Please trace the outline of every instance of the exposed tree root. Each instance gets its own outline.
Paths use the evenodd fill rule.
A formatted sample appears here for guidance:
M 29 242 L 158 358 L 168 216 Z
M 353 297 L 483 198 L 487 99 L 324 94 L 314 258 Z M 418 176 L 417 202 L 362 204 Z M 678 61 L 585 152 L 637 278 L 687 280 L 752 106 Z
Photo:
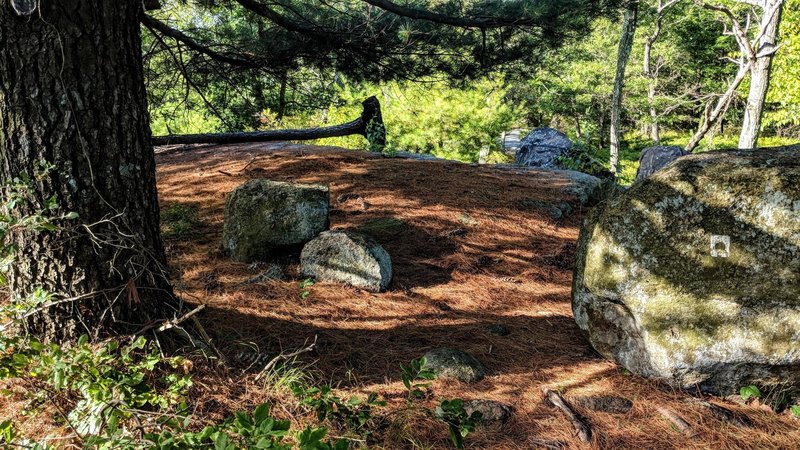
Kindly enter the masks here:
M 575 430 L 576 435 L 585 443 L 590 443 L 592 434 L 590 426 L 578 415 L 556 391 L 550 390 L 545 388 L 543 391 L 545 396 L 548 401 L 562 411 L 566 417 L 570 420 Z

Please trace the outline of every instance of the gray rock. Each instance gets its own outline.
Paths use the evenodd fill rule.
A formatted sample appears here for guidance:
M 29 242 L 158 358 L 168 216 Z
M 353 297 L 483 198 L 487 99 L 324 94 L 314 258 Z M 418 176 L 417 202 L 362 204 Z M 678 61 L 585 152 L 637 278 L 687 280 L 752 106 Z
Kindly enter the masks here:
M 641 151 L 639 159 L 639 165 L 635 180 L 638 181 L 645 179 L 666 166 L 673 161 L 687 154 L 681 147 L 675 146 L 652 146 Z
M 632 408 L 633 402 L 627 398 L 616 396 L 577 396 L 570 398 L 570 401 L 577 406 L 596 411 L 611 413 L 622 414 L 629 412 Z
M 389 254 L 374 240 L 364 235 L 351 231 L 329 231 L 321 234 L 304 247 L 301 254 L 301 269 L 304 275 L 322 281 L 331 281 L 344 283 L 373 292 L 381 292 L 387 288 L 392 278 L 392 266 Z
M 329 192 L 327 186 L 295 184 L 259 179 L 252 179 L 235 189 L 228 197 L 225 208 L 225 221 L 223 230 L 222 247 L 235 261 L 248 262 L 268 259 L 276 253 L 301 246 L 328 228 Z
M 558 157 L 567 155 L 573 144 L 566 135 L 552 128 L 537 128 L 529 133 L 523 140 L 516 154 L 516 163 L 525 166 L 545 168 L 559 168 Z
M 545 211 L 552 219 L 557 220 L 569 217 L 572 213 L 572 208 L 567 201 L 562 201 L 556 204 L 534 199 L 523 199 L 520 203 L 523 209 L 530 210 L 536 210 Z
M 599 178 L 582 172 L 568 170 L 559 172 L 565 174 L 571 183 L 563 189 L 568 193 L 574 195 L 579 200 L 582 205 L 586 205 L 594 203 L 601 199 L 604 182 Z
M 685 156 L 649 178 L 633 185 L 629 191 L 610 200 L 602 210 L 594 210 L 585 222 L 577 245 L 572 304 L 575 321 L 599 353 L 620 363 L 630 371 L 648 377 L 659 378 L 678 387 L 694 387 L 724 395 L 750 384 L 766 387 L 779 385 L 800 386 L 800 197 L 800 146 L 783 148 L 727 152 L 714 152 Z
M 577 197 L 582 206 L 601 200 L 604 181 L 599 178 L 592 175 L 577 171 L 570 170 L 550 169 L 544 169 L 505 164 L 497 164 L 492 167 L 500 170 L 521 175 L 531 175 L 541 177 L 547 177 L 560 185 L 566 194 Z
M 429 351 L 425 356 L 427 367 L 435 370 L 440 378 L 454 378 L 464 382 L 475 382 L 484 378 L 486 374 L 484 366 L 475 358 L 463 351 L 451 348 L 440 348 Z
M 481 416 L 480 422 L 487 423 L 497 422 L 504 423 L 513 415 L 513 409 L 509 406 L 503 403 L 497 401 L 480 399 L 482 400 L 473 400 L 465 401 L 463 406 L 467 414 L 471 416 L 475 412 L 479 412 Z

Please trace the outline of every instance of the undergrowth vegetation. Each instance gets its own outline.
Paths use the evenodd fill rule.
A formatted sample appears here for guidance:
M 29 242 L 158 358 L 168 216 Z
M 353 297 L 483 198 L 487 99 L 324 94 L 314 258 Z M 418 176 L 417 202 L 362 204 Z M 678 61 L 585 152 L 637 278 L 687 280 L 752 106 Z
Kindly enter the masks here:
M 254 448 L 264 449 L 341 450 L 364 446 L 380 424 L 375 411 L 387 404 L 376 394 L 341 398 L 330 386 L 316 383 L 290 362 L 267 364 L 265 390 L 289 390 L 295 409 L 316 418 L 292 428 L 292 421 L 273 417 L 270 403 L 259 404 L 250 411 L 239 411 L 217 422 L 194 416 L 191 390 L 195 384 L 193 376 L 194 361 L 188 356 L 164 353 L 158 339 L 136 335 L 93 341 L 86 334 L 70 346 L 43 342 L 26 332 L 25 319 L 35 312 L 64 298 L 38 289 L 25 298 L 8 298 L 0 308 L 0 379 L 7 382 L 2 395 L 25 398 L 24 414 L 39 417 L 40 422 L 51 421 L 59 432 L 44 436 L 26 436 L 10 418 L 0 422 L 0 445 L 4 448 L 27 448 L 39 450 L 62 448 L 108 449 L 184 449 L 213 448 L 219 450 Z M 43 234 L 57 230 L 59 221 L 77 218 L 73 213 L 61 214 L 55 200 L 39 206 L 30 194 L 31 177 L 21 177 L 4 189 L 0 230 L 0 243 L 5 258 L 10 254 L 4 237 L 18 228 Z M 435 411 L 421 406 L 413 406 L 447 425 L 455 446 L 461 449 L 464 439 L 474 428 L 479 416 L 465 414 L 462 400 L 443 400 Z M 401 368 L 408 391 L 409 406 L 428 389 L 436 374 L 426 367 L 423 359 Z M 166 207 L 164 215 L 168 229 L 177 235 L 187 235 L 197 221 L 197 207 L 176 204 Z M 41 167 L 46 172 L 53 167 Z

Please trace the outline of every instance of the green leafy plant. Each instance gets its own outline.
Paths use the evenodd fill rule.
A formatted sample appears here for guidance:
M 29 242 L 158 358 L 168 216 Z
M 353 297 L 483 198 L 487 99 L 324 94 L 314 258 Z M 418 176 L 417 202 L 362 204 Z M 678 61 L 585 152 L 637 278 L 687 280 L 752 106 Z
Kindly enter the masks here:
M 369 394 L 366 400 L 354 396 L 346 400 L 335 395 L 329 386 L 312 387 L 296 384 L 292 389 L 300 404 L 308 407 L 315 412 L 319 421 L 330 420 L 362 435 L 369 434 L 368 425 L 372 418 L 372 411 L 374 407 L 386 405 L 384 401 L 379 400 L 376 394 Z
M 430 380 L 434 380 L 437 376 L 434 370 L 426 367 L 426 358 L 423 357 L 418 359 L 412 360 L 408 366 L 401 364 L 401 378 L 405 386 L 409 393 L 409 398 L 421 398 L 425 396 L 431 385 Z M 418 380 L 425 380 L 425 382 L 418 382 Z
M 789 409 L 792 415 L 797 418 L 800 418 L 800 405 L 791 405 Z
M 332 444 L 329 442 L 323 441 L 328 431 L 326 428 L 320 428 L 308 427 L 296 435 L 298 450 L 346 450 L 349 448 L 349 444 L 347 440 L 341 439 Z
M 309 288 L 315 284 L 314 280 L 310 278 L 300 281 L 299 286 L 301 291 L 300 294 L 300 298 L 305 301 L 310 295 L 311 293 Z
M 369 145 L 369 152 L 382 153 L 386 146 L 385 137 L 386 139 L 386 128 L 384 124 L 371 119 L 366 128 L 366 135 Z
M 162 234 L 167 238 L 185 239 L 194 236 L 196 228 L 200 225 L 199 210 L 198 205 L 187 203 L 171 203 L 162 208 L 161 217 Z
M 757 398 L 755 399 L 761 398 L 762 394 L 758 387 L 751 385 L 740 388 L 740 396 L 745 402 L 752 398 Z
M 459 449 L 463 448 L 463 442 L 469 433 L 473 432 L 477 424 L 483 416 L 478 410 L 469 415 L 465 409 L 463 400 L 459 399 L 442 401 L 435 411 L 436 417 L 444 422 L 448 425 L 451 441 L 455 447 Z
M 59 206 L 57 197 L 53 195 L 42 201 L 37 196 L 34 184 L 45 177 L 54 170 L 55 166 L 44 160 L 36 162 L 34 175 L 23 174 L 14 178 L 8 183 L 0 187 L 0 284 L 7 284 L 5 274 L 13 263 L 13 255 L 17 249 L 8 239 L 12 232 L 16 230 L 35 232 L 51 232 L 56 231 L 65 223 L 79 218 L 79 214 L 73 211 L 63 212 Z

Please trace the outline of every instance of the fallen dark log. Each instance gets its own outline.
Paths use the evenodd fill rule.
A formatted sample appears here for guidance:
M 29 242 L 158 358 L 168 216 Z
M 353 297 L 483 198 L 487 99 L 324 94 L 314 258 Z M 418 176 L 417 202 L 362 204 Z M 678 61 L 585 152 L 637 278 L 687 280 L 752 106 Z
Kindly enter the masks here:
M 254 132 L 241 132 L 182 135 L 154 136 L 152 142 L 154 146 L 169 145 L 220 144 L 230 144 L 254 142 L 283 141 L 295 141 L 308 140 L 355 135 L 361 135 L 368 139 L 371 151 L 382 151 L 386 143 L 386 133 L 382 118 L 380 104 L 377 98 L 373 96 L 368 98 L 362 103 L 363 109 L 361 116 L 357 119 L 344 124 L 318 128 L 273 130 Z

